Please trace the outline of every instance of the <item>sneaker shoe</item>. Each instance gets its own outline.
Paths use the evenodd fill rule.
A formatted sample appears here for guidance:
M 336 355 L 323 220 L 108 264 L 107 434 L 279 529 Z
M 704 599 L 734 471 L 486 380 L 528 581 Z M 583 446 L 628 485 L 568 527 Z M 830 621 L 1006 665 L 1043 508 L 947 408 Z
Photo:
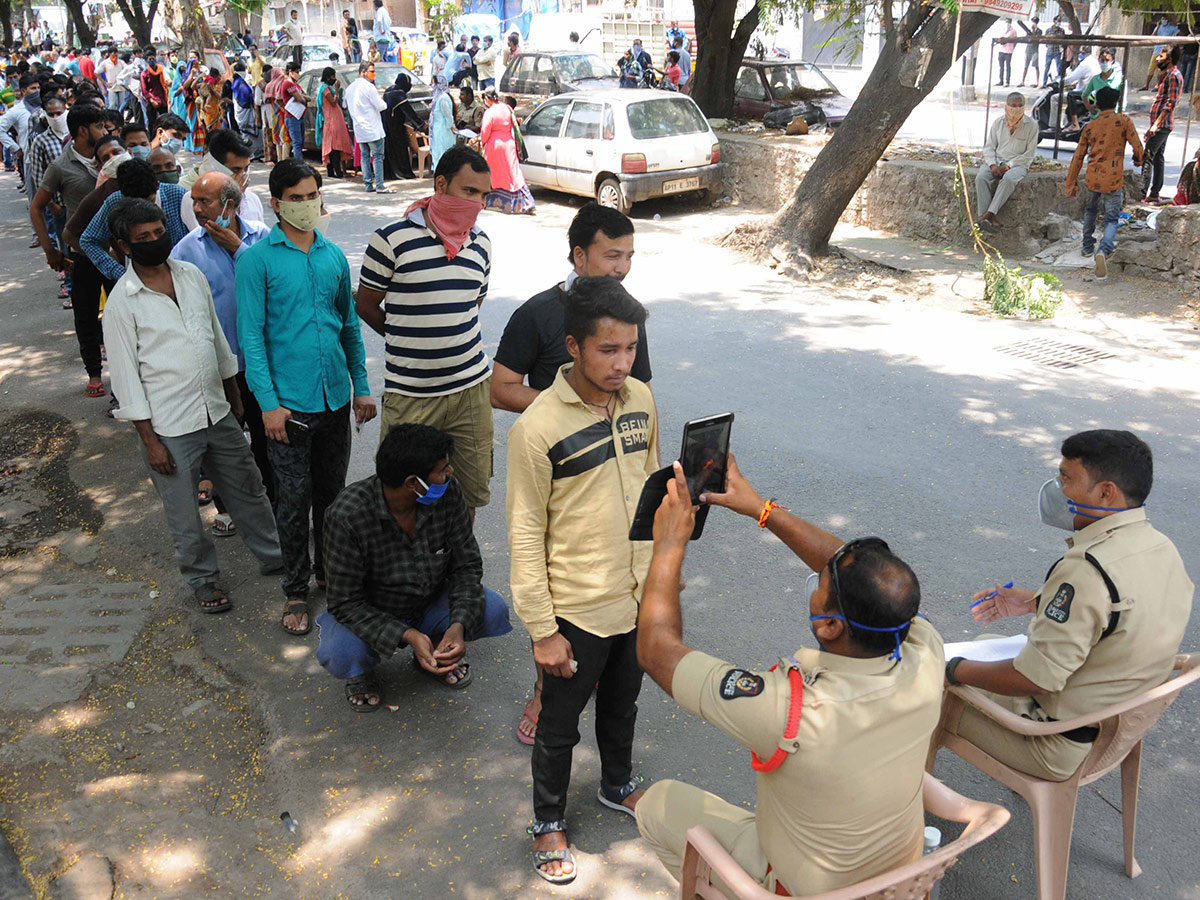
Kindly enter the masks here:
M 377 189 L 376 193 L 381 194 L 392 194 L 396 192 L 392 189 L 384 188 Z
M 365 188 L 365 189 L 367 193 L 372 193 L 376 192 L 376 188 L 369 186 Z
M 1096 280 L 1101 281 L 1107 280 L 1108 273 L 1105 253 L 1097 252 L 1094 259 Z
M 1092 259 L 1096 253 L 1094 248 L 1091 250 L 1081 250 L 1081 257 L 1085 259 Z

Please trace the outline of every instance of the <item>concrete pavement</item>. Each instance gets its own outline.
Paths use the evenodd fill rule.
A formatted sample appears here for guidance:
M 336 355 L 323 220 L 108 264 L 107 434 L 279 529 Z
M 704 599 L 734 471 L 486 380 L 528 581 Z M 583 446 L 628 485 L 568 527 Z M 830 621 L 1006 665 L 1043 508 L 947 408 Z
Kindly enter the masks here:
M 639 840 L 632 820 L 601 808 L 593 799 L 599 767 L 588 718 L 576 759 L 568 817 L 582 875 L 566 890 L 545 886 L 530 869 L 524 830 L 530 819 L 528 752 L 512 735 L 533 675 L 524 630 L 471 647 L 476 682 L 463 694 L 443 690 L 414 674 L 404 653 L 382 668 L 390 710 L 356 716 L 315 660 L 316 633 L 299 641 L 278 630 L 278 585 L 261 577 L 236 538 L 218 545 L 235 611 L 218 618 L 182 612 L 187 600 L 132 429 L 102 417 L 104 402 L 86 398 L 69 315 L 57 308 L 53 277 L 26 243 L 23 204 L 0 177 L 0 316 L 0 414 L 22 407 L 57 411 L 77 434 L 69 478 L 104 517 L 90 564 L 38 549 L 0 567 L 0 625 L 7 627 L 14 582 L 101 583 L 109 569 L 162 590 L 123 663 L 97 668 L 81 700 L 31 713 L 0 695 L 0 740 L 7 741 L 0 821 L 42 891 L 76 859 L 97 853 L 112 861 L 119 896 L 356 898 L 667 897 L 678 889 Z M 760 489 L 839 535 L 881 534 L 921 575 L 925 611 L 949 641 L 976 632 L 966 607 L 970 591 L 1004 579 L 1034 587 L 1063 549 L 1060 535 L 1036 522 L 1036 490 L 1052 471 L 1061 437 L 1085 427 L 1133 427 L 1154 446 L 1158 478 L 1149 506 L 1154 522 L 1176 541 L 1193 575 L 1200 570 L 1200 526 L 1191 514 L 1198 494 L 1196 334 L 1185 323 L 1108 317 L 1085 328 L 987 319 L 908 303 L 865 303 L 834 283 L 791 283 L 708 242 L 745 217 L 665 202 L 637 209 L 637 256 L 626 286 L 652 310 L 648 328 L 665 455 L 673 452 L 686 419 L 731 408 L 737 415 L 732 443 L 743 469 Z M 1199 797 L 1196 742 L 1200 694 L 1192 692 L 1166 714 L 1145 746 L 1138 855 L 1146 874 L 1132 882 L 1121 873 L 1119 783 L 1111 776 L 1081 793 L 1068 896 L 1200 899 L 1200 875 L 1191 846 Z M 811 639 L 800 611 L 806 567 L 751 523 L 717 511 L 689 556 L 684 600 L 687 641 L 743 665 L 765 666 Z M 641 698 L 635 761 L 648 780 L 681 777 L 738 802 L 753 803 L 754 779 L 745 750 L 677 707 L 648 681 Z M 566 274 L 566 226 L 579 202 L 541 193 L 537 218 L 481 217 L 495 245 L 491 291 L 480 315 L 489 352 L 517 304 Z M 941 759 L 936 773 L 961 793 L 1009 806 L 1012 824 L 948 873 L 942 896 L 1032 898 L 1031 818 L 1019 798 L 953 759 Z M 389 202 L 363 194 L 360 183 L 332 183 L 328 189 L 333 239 L 346 249 L 355 273 L 370 230 L 394 219 L 422 189 L 407 187 Z M 498 411 L 492 503 L 477 518 L 487 584 L 507 594 L 508 563 L 504 526 L 504 438 L 515 417 Z M 374 422 L 355 437 L 350 479 L 369 475 L 378 432 Z M 1070 346 L 1101 348 L 1112 357 L 1087 367 L 1055 368 Z M 372 386 L 382 385 L 382 340 L 365 331 Z M 1004 349 L 1029 339 L 1046 342 L 1042 361 L 1013 357 Z M 1193 620 L 1183 649 L 1195 649 L 1200 628 Z M 294 835 L 279 824 L 284 810 L 300 823 Z

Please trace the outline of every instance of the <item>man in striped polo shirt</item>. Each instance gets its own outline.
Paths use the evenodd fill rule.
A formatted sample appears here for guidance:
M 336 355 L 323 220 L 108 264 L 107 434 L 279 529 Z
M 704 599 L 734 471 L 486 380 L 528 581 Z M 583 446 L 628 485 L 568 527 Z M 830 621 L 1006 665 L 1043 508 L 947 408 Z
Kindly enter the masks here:
M 474 224 L 491 186 L 489 165 L 478 152 L 458 145 L 442 155 L 435 172 L 434 194 L 411 205 L 403 219 L 374 232 L 364 256 L 356 299 L 357 314 L 386 340 L 386 366 L 380 441 L 392 426 L 403 422 L 429 425 L 452 436 L 455 448 L 455 472 L 468 507 L 472 511 L 489 503 L 493 436 L 489 359 L 482 346 L 478 309 L 487 295 L 491 249 L 489 237 Z

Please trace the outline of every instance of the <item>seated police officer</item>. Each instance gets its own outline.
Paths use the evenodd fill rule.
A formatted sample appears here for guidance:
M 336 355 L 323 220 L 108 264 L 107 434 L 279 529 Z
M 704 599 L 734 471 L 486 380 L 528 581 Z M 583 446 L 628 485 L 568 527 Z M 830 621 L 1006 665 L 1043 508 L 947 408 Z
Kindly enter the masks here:
M 1043 484 L 1039 501 L 1042 522 L 1071 532 L 1066 555 L 1053 565 L 1038 592 L 998 586 L 975 593 L 975 619 L 990 622 L 1005 616 L 1032 614 L 1027 644 L 1013 660 L 978 662 L 954 658 L 947 663 L 946 675 L 951 684 L 966 684 L 992 692 L 994 700 L 1019 714 L 1045 722 L 1089 714 L 1158 686 L 1169 676 L 1190 614 L 1193 589 L 1175 545 L 1148 523 L 1143 505 L 1150 491 L 1153 477 L 1151 449 L 1128 431 L 1096 430 L 1075 434 L 1062 443 L 1059 476 Z M 1083 762 L 1099 730 L 1092 726 L 1058 736 L 1022 737 L 968 707 L 958 727 L 959 735 L 1013 768 L 1051 780 L 1066 781 Z
M 701 500 L 757 519 L 815 571 L 809 582 L 809 624 L 821 650 L 800 649 L 767 672 L 740 668 L 683 644 L 678 580 L 695 515 L 679 465 L 654 523 L 654 552 L 638 618 L 637 658 L 648 674 L 681 705 L 725 731 L 754 752 L 747 762 L 758 772 L 755 814 L 687 784 L 667 780 L 651 786 L 635 807 L 640 832 L 678 879 L 687 828 L 703 824 L 751 876 L 778 894 L 811 894 L 845 886 L 919 858 L 923 834 L 923 764 L 942 701 L 943 641 L 927 621 L 917 617 L 920 595 L 916 574 L 877 537 L 845 542 L 765 501 L 741 475 L 731 455 L 725 494 L 706 494 Z
M 482 560 L 462 493 L 452 474 L 453 438 L 431 427 L 403 423 L 390 429 L 376 454 L 376 475 L 345 487 L 326 512 L 324 521 L 327 611 L 316 620 L 321 629 L 317 660 L 336 677 L 347 680 L 346 696 L 357 712 L 373 712 L 380 705 L 380 691 L 371 671 L 405 644 L 412 648 L 414 667 L 450 688 L 462 689 L 472 681 L 466 661 L 466 641 L 505 634 L 511 630 L 505 599 L 482 586 Z

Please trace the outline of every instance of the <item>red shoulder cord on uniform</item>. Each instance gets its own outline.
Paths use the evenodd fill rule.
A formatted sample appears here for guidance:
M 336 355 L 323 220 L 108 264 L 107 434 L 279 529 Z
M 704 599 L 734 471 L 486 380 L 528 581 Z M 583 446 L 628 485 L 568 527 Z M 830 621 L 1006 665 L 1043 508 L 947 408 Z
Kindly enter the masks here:
M 791 697 L 787 722 L 783 736 L 785 740 L 791 740 L 796 737 L 801 717 L 803 698 L 803 679 L 798 669 L 789 667 L 788 676 L 791 687 Z M 752 750 L 752 768 L 758 772 L 772 772 L 780 766 L 788 754 L 782 747 L 778 747 L 770 759 L 763 763 Z M 769 671 L 775 671 L 778 665 L 774 665 Z

